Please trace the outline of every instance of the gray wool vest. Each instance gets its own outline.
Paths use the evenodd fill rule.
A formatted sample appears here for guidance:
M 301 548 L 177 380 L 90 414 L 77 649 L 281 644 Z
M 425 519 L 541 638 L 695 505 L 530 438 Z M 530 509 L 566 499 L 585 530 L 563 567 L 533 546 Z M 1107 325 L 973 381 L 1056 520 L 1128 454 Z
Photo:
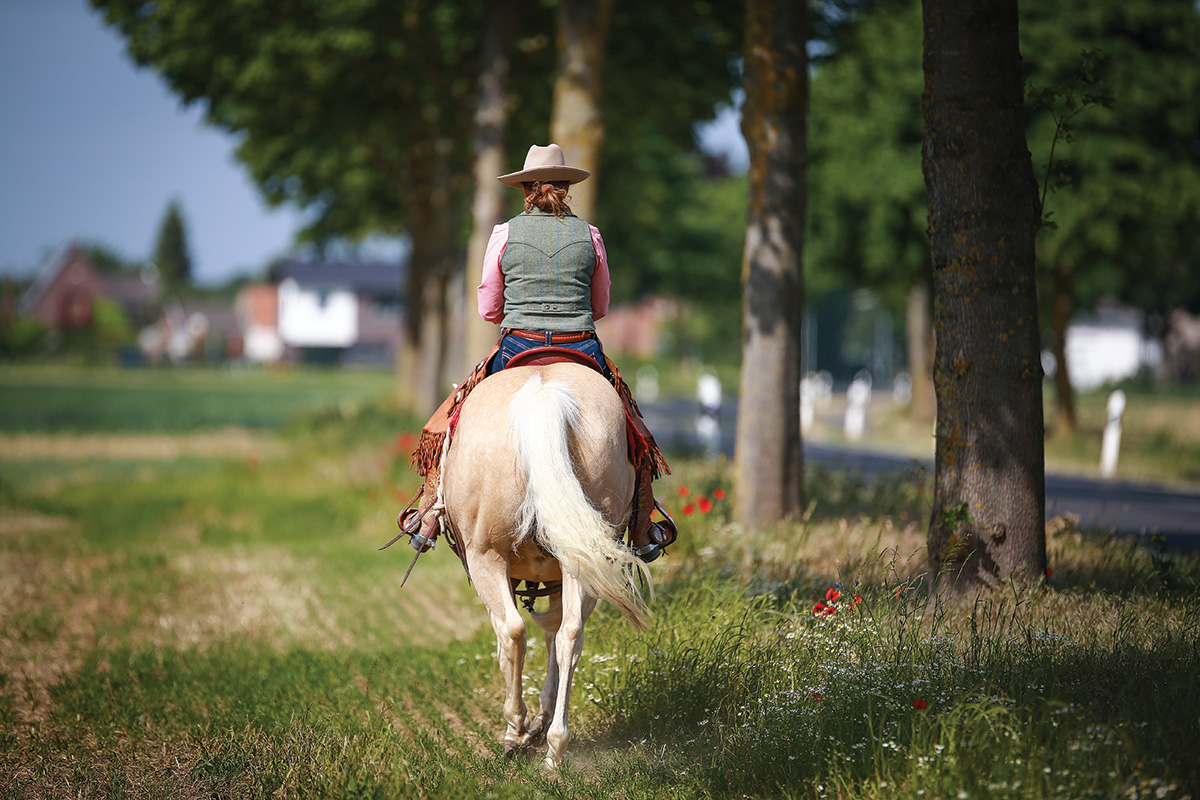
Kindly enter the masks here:
M 500 261 L 504 279 L 505 314 L 501 327 L 531 330 L 562 331 L 595 330 L 591 308 L 591 281 L 596 265 L 596 255 L 588 223 L 569 213 L 561 219 L 535 209 L 509 220 L 508 241 Z

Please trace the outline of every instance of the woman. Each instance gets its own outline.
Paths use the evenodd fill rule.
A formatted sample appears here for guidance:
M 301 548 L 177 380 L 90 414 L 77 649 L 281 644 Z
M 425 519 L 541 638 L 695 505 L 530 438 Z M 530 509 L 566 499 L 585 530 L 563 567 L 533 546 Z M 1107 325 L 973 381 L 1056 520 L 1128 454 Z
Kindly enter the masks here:
M 598 229 L 572 214 L 567 203 L 569 186 L 586 179 L 591 173 L 567 165 L 559 145 L 531 146 L 522 170 L 498 177 L 503 184 L 524 190 L 525 212 L 495 227 L 485 252 L 483 278 L 477 292 L 479 313 L 487 320 L 501 325 L 502 335 L 496 347 L 444 403 L 427 424 L 413 459 L 415 469 L 426 478 L 425 485 L 397 520 L 418 551 L 428 550 L 436 536 L 441 509 L 437 503 L 441 450 L 455 410 L 478 380 L 505 367 L 516 354 L 538 346 L 570 347 L 592 358 L 626 403 L 631 457 L 638 473 L 633 514 L 629 527 L 631 548 L 643 561 L 653 561 L 676 537 L 675 525 L 659 506 L 663 522 L 649 519 L 656 506 L 650 484 L 668 469 L 623 380 L 605 356 L 593 323 L 607 313 L 611 283 L 603 240 Z

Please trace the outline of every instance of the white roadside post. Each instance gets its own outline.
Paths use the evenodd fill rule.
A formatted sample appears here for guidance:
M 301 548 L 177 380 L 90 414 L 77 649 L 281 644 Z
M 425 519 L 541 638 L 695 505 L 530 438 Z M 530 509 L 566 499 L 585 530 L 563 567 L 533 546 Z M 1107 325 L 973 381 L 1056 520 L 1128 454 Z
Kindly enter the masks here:
M 801 431 L 802 435 L 806 435 L 812 430 L 815 414 L 815 403 L 818 390 L 816 384 L 817 378 L 810 374 L 801 379 L 800 387 Z
M 697 396 L 699 404 L 699 413 L 696 420 L 697 435 L 707 457 L 714 458 L 720 451 L 720 417 L 722 402 L 722 387 L 716 375 L 706 372 L 699 376 L 697 388 Z
M 1103 433 L 1100 471 L 1103 478 L 1111 478 L 1115 476 L 1119 453 L 1121 432 L 1121 418 L 1127 401 L 1124 392 L 1118 389 L 1111 394 L 1107 406 L 1107 418 Z
M 871 391 L 871 381 L 869 375 L 860 372 L 851 383 L 847 391 L 847 408 L 844 421 L 844 433 L 850 441 L 859 441 L 864 434 L 866 409 L 870 399 Z

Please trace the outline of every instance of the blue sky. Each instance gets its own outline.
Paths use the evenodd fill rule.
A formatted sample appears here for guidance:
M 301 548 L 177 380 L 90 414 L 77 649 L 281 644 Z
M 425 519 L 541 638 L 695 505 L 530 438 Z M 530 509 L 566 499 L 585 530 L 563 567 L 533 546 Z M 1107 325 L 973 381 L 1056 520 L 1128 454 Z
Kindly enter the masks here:
M 72 241 L 101 243 L 132 259 L 149 258 L 168 202 L 179 200 L 189 235 L 194 277 L 202 284 L 221 283 L 237 275 L 257 273 L 274 257 L 287 252 L 301 217 L 294 209 L 268 209 L 233 154 L 235 139 L 203 124 L 200 107 L 182 108 L 155 73 L 135 67 L 125 54 L 122 41 L 83 0 L 0 0 L 0 273 L 28 274 L 44 262 L 47 254 Z M 732 147 L 735 165 L 745 159 L 735 113 L 728 113 L 701 137 L 719 147 Z
M 237 274 L 257 271 L 275 255 L 287 252 L 300 216 L 293 209 L 268 210 L 232 153 L 236 142 L 229 135 L 203 125 L 200 108 L 183 109 L 153 72 L 137 69 L 124 54 L 122 42 L 82 0 L 0 0 L 0 272 L 28 273 L 43 261 L 45 254 L 73 240 L 103 243 L 130 258 L 149 258 L 168 201 L 178 198 L 187 225 L 195 275 L 200 283 L 219 283 Z

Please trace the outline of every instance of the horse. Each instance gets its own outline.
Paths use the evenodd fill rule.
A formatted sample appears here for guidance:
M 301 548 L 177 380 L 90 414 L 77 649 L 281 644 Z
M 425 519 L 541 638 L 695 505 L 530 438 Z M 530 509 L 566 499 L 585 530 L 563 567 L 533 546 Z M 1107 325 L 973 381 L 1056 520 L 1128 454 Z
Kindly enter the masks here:
M 571 362 L 506 368 L 479 383 L 463 401 L 453 440 L 445 455 L 442 480 L 445 509 L 458 534 L 470 578 L 487 609 L 497 638 L 497 657 L 507 686 L 503 707 L 505 756 L 510 758 L 546 743 L 545 765 L 553 770 L 561 761 L 570 738 L 568 708 L 573 674 L 582 652 L 585 624 L 600 598 L 607 600 L 638 629 L 646 628 L 647 605 L 635 579 L 640 573 L 651 596 L 653 591 L 648 568 L 618 541 L 632 510 L 635 473 L 628 454 L 625 411 L 616 391 L 599 372 Z M 522 673 L 526 649 L 526 626 L 513 595 L 518 581 L 561 584 L 561 591 L 549 597 L 550 608 L 530 615 L 544 631 L 548 663 L 537 716 L 529 723 L 522 693 Z

